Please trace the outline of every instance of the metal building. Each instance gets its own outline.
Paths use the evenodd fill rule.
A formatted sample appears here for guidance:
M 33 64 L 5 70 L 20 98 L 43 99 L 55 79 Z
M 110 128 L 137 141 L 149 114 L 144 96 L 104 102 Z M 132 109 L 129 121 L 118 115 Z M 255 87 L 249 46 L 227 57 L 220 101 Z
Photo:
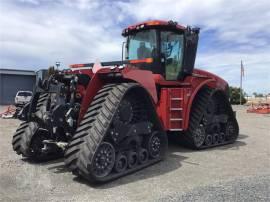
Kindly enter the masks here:
M 35 71 L 24 70 L 6 69 L 0 69 L 0 104 L 3 105 L 14 104 L 14 99 L 17 92 L 17 91 L 22 90 L 33 91 L 33 87 L 36 81 L 36 75 Z

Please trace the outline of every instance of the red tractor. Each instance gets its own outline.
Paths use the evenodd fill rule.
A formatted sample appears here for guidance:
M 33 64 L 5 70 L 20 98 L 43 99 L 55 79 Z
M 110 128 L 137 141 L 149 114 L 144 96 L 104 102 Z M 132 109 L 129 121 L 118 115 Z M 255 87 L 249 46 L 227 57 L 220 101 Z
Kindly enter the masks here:
M 92 182 L 102 182 L 114 179 L 151 165 L 163 159 L 167 149 L 167 136 L 179 136 L 184 143 L 195 149 L 202 149 L 232 143 L 237 139 L 239 132 L 238 124 L 228 98 L 228 85 L 226 81 L 211 73 L 194 68 L 199 32 L 199 28 L 184 27 L 172 21 L 149 21 L 137 24 L 124 29 L 122 35 L 127 39 L 123 49 L 123 57 L 121 61 L 70 65 L 71 69 L 67 70 L 51 72 L 47 78 L 39 81 L 31 102 L 19 114 L 20 119 L 24 120 L 16 131 L 12 142 L 14 150 L 19 154 L 38 161 L 64 156 L 66 165 L 74 174 L 82 177 Z

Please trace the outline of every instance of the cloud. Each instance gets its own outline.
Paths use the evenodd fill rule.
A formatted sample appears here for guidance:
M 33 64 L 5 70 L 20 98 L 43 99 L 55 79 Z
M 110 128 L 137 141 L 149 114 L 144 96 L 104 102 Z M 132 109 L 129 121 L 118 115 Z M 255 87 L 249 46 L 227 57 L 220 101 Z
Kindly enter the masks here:
M 246 77 L 244 79 L 244 89 L 249 93 L 256 91 L 265 93 L 270 91 L 270 77 L 268 71 L 270 63 L 269 57 L 270 53 L 270 2 L 266 0 L 255 1 L 247 0 L 234 1 L 230 0 L 209 0 L 205 1 L 191 0 L 187 1 L 163 0 L 131 1 L 85 0 L 0 0 L 0 68 L 26 68 L 30 69 L 47 67 L 60 60 L 63 66 L 73 63 L 94 61 L 98 58 L 102 60 L 116 60 L 121 58 L 121 44 L 123 40 L 120 33 L 124 27 L 135 22 L 151 19 L 163 19 L 168 20 L 172 19 L 182 24 L 196 25 L 202 28 L 196 66 L 210 71 L 222 76 L 232 85 L 239 85 L 240 60 L 244 61 Z
M 209 0 L 205 1 L 195 0 L 184 1 L 166 0 L 152 0 L 144 1 L 140 0 L 132 4 L 128 3 L 122 3 L 128 13 L 132 15 L 139 20 L 143 20 L 151 18 L 156 18 L 172 19 L 185 24 L 200 25 L 204 31 L 213 29 L 217 31 L 217 37 L 222 40 L 241 42 L 250 42 L 249 39 L 255 33 L 270 33 L 270 20 L 269 22 L 270 14 L 269 10 L 270 4 L 269 0 L 263 0 L 255 2 L 248 0 L 241 0 L 237 1 L 229 0 L 225 1 L 217 0 Z
M 120 36 L 121 31 L 121 27 L 115 27 L 113 19 L 106 20 L 105 16 L 109 9 L 109 6 L 98 12 L 100 6 L 95 3 L 91 6 L 85 6 L 88 5 L 86 1 L 73 1 L 51 1 L 50 5 L 43 5 L 45 1 L 33 1 L 25 0 L 23 1 L 16 1 L 16 4 L 4 4 L 5 8 L 2 13 L 0 22 L 5 31 L 1 31 L 1 46 L 0 50 L 1 58 L 1 67 L 6 67 L 19 66 L 23 67 L 40 66 L 45 67 L 53 63 L 57 60 L 63 60 L 65 65 L 76 62 L 88 62 L 98 58 L 108 60 L 112 58 L 121 58 L 121 44 L 122 40 Z M 21 61 L 15 61 L 16 57 L 20 57 Z M 104 16 L 100 19 L 94 16 Z
M 261 92 L 268 93 L 270 88 L 270 80 L 269 69 L 267 64 L 270 64 L 270 59 L 268 59 L 269 53 L 258 52 L 254 53 L 245 53 L 232 52 L 228 53 L 215 53 L 209 54 L 205 53 L 201 53 L 197 61 L 197 66 L 200 68 L 205 69 L 218 75 L 226 79 L 231 85 L 236 86 L 240 86 L 240 61 L 243 60 L 244 72 L 243 82 L 243 86 L 244 90 L 250 94 L 257 91 Z

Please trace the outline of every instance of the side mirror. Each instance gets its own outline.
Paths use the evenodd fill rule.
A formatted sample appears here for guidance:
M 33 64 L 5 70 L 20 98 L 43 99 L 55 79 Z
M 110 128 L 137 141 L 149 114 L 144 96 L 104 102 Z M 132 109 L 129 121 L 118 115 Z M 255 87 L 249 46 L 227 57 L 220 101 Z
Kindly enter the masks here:
M 122 61 L 123 61 L 125 57 L 126 59 L 126 57 L 127 53 L 126 55 L 127 48 L 127 44 L 128 43 L 124 42 L 122 44 Z

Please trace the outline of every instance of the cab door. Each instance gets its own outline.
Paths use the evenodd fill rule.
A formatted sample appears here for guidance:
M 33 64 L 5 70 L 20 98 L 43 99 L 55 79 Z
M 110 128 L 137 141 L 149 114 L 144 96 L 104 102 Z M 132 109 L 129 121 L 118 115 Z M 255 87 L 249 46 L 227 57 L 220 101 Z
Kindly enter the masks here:
M 173 31 L 161 31 L 160 34 L 161 44 L 160 42 L 161 60 L 162 66 L 166 67 L 165 68 L 165 79 L 168 80 L 178 80 L 179 76 L 180 75 L 182 70 L 183 56 L 183 49 L 184 35 Z

